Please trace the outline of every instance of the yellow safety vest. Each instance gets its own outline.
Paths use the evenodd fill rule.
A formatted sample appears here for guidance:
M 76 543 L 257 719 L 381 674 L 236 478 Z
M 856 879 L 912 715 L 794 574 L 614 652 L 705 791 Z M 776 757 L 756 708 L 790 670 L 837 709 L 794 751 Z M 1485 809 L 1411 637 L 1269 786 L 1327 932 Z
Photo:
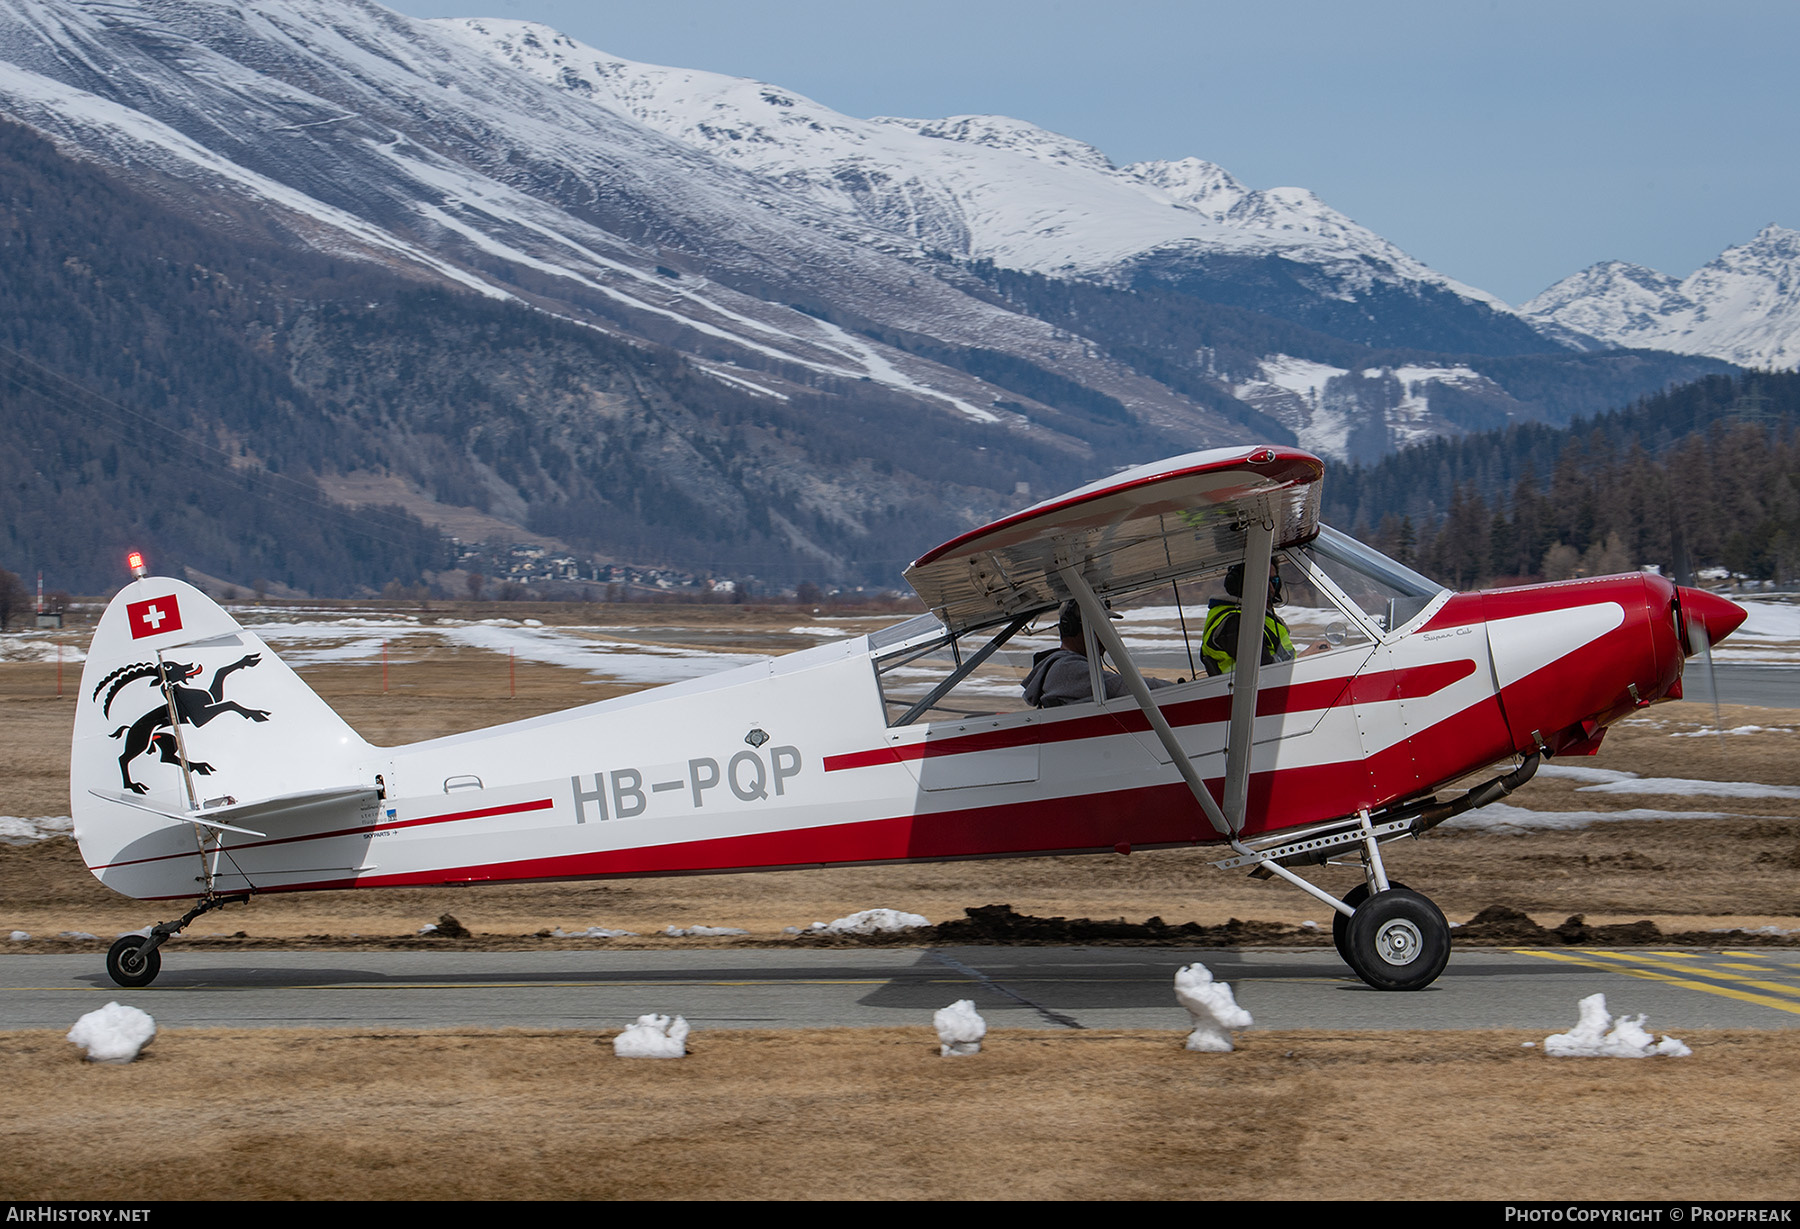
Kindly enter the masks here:
M 1214 602 L 1208 609 L 1203 631 L 1202 656 L 1208 663 L 1217 667 L 1217 674 L 1231 673 L 1234 669 L 1237 640 L 1237 617 L 1241 612 L 1241 604 L 1234 602 Z M 1295 653 L 1287 625 L 1271 611 L 1266 611 L 1264 617 L 1262 663 L 1266 665 L 1293 659 Z

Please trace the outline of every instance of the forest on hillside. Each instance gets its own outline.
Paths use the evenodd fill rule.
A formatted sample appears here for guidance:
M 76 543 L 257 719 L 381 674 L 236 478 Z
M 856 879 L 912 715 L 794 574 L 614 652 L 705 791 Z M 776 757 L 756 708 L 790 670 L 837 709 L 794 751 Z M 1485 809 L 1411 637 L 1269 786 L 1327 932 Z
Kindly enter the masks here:
M 1787 583 L 1800 578 L 1800 372 L 1754 372 L 1705 378 L 1641 400 L 1628 408 L 1575 421 L 1563 429 L 1533 423 L 1414 446 L 1373 465 L 1338 469 L 1327 477 L 1324 518 L 1453 587 L 1611 573 L 1653 564 L 1668 573 L 1717 565 L 1753 579 Z

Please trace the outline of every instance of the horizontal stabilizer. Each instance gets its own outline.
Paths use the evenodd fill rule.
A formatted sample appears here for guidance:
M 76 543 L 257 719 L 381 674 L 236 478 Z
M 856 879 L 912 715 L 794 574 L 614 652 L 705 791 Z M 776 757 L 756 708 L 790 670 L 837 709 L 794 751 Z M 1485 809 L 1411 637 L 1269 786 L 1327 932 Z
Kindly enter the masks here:
M 195 823 L 212 828 L 260 837 L 267 836 L 266 832 L 235 826 L 226 820 L 267 820 L 284 813 L 361 799 L 373 802 L 377 794 L 375 787 L 359 784 L 308 790 L 250 801 L 194 810 L 170 810 L 152 805 L 133 795 L 90 790 L 93 796 L 132 807 L 178 823 Z
M 133 795 L 90 789 L 89 794 L 104 801 L 116 803 L 162 818 L 172 824 L 182 825 L 190 823 L 197 823 L 217 829 L 258 837 L 266 837 L 266 833 L 221 822 L 215 817 L 203 812 L 176 812 L 152 805 Z

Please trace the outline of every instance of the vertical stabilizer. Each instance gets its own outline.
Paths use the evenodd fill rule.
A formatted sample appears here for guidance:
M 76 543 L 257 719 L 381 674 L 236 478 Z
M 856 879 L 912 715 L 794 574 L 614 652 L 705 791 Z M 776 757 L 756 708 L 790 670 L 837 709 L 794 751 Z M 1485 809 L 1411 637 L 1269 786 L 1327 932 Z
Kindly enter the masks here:
M 362 784 L 373 790 L 379 752 L 369 746 L 252 632 L 192 585 L 148 576 L 133 582 L 111 602 L 96 630 L 82 675 L 71 756 L 71 813 L 85 862 L 104 883 L 137 898 L 198 895 L 207 888 L 207 867 L 220 864 L 216 855 L 203 864 L 201 846 L 208 830 L 187 817 L 230 814 L 258 801 Z M 247 886 L 239 875 L 231 890 Z

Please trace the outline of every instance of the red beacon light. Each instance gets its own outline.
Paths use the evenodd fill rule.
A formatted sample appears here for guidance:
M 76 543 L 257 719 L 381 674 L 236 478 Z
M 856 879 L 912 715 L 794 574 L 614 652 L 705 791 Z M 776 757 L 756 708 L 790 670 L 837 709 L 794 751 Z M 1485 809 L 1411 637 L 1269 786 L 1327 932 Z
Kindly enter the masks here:
M 137 551 L 131 551 L 127 557 L 127 564 L 135 578 L 143 578 L 147 571 L 142 553 Z

